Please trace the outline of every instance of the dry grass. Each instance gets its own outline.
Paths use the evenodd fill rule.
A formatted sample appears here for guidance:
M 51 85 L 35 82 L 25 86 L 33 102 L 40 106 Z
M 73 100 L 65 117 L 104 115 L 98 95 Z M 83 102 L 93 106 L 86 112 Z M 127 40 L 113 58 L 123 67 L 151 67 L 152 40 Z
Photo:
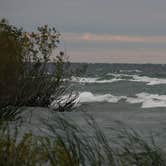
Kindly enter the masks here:
M 90 117 L 86 118 L 87 123 L 88 131 L 76 124 L 72 121 L 66 119 L 63 115 L 59 114 L 56 118 L 54 122 L 50 123 L 43 121 L 49 132 L 49 134 L 42 136 L 35 136 L 30 132 L 25 133 L 20 139 L 19 132 L 19 127 L 11 130 L 10 125 L 1 126 L 0 149 L 0 165 L 5 166 L 15 166 L 13 165 L 22 166 L 24 165 L 29 166 L 43 165 L 56 166 L 166 166 L 166 161 L 165 152 L 158 147 L 155 143 L 154 139 L 151 139 L 151 142 L 145 140 L 136 132 L 134 130 L 123 127 L 118 132 L 115 128 L 113 132 L 116 132 L 116 143 L 109 139 L 107 137 L 101 130 L 97 123 Z M 118 148 L 114 148 L 116 144 Z

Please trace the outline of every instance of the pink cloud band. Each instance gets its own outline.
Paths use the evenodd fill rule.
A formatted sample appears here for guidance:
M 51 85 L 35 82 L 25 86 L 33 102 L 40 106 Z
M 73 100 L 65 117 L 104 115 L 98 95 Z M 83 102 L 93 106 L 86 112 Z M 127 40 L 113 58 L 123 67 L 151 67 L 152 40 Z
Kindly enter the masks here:
M 78 33 L 64 33 L 63 36 L 65 40 L 74 41 L 82 41 L 99 42 L 125 42 L 146 43 L 166 43 L 166 36 L 136 36 L 120 35 L 104 34 L 98 34 L 86 33 L 82 34 Z

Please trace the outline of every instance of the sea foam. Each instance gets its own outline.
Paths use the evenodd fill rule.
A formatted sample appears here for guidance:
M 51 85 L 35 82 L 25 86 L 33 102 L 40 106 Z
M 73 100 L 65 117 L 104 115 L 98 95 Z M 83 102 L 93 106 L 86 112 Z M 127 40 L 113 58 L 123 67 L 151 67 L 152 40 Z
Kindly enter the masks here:
M 134 98 L 130 97 L 127 97 L 126 102 L 131 103 L 129 104 L 142 103 L 142 106 L 140 107 L 145 108 L 149 108 L 162 107 L 166 107 L 166 95 L 151 94 L 147 93 L 139 93 L 138 95 L 137 93 L 135 98 L 133 97 Z
M 166 95 L 151 94 L 147 93 L 139 93 L 135 95 L 135 97 L 120 96 L 116 96 L 111 94 L 94 94 L 90 92 L 80 92 L 79 94 L 78 101 L 79 103 L 83 103 L 100 102 L 116 103 L 118 102 L 122 99 L 128 103 L 133 104 L 135 104 L 140 103 L 142 108 L 149 108 L 162 107 L 166 107 Z
M 124 79 L 120 79 L 114 78 L 106 80 L 106 79 L 101 80 L 100 78 L 96 77 L 72 77 L 71 80 L 72 82 L 87 83 L 110 83 L 120 81 Z
M 153 85 L 166 84 L 166 78 L 159 78 L 144 76 L 135 75 L 125 74 L 121 74 L 109 73 L 106 75 L 114 76 L 116 78 L 123 80 L 131 81 L 136 82 L 143 82 L 147 84 L 148 85 Z M 120 79 L 123 77 L 129 77 L 127 78 Z
M 145 93 L 139 93 L 134 96 L 135 97 L 121 96 L 116 96 L 112 94 L 108 93 L 109 94 L 94 94 L 91 92 L 86 91 L 82 92 L 78 92 L 78 97 L 76 97 L 77 95 L 73 94 L 74 95 L 65 95 L 61 98 L 52 102 L 51 106 L 56 107 L 60 104 L 61 105 L 72 98 L 75 99 L 75 106 L 78 106 L 83 103 L 92 103 L 96 102 L 100 103 L 102 102 L 113 103 L 117 103 L 121 100 L 123 99 L 124 102 L 131 104 L 135 104 L 140 103 L 142 108 L 151 108 L 162 107 L 166 107 L 166 95 L 162 95 Z
M 120 100 L 126 97 L 122 96 L 116 96 L 109 94 L 94 94 L 90 92 L 81 92 L 80 94 L 79 92 L 79 96 L 78 99 L 80 103 L 91 102 L 103 102 L 116 103 Z
M 121 81 L 125 81 L 140 82 L 147 83 L 145 84 L 150 86 L 155 85 L 166 84 L 166 78 L 159 78 L 144 76 L 135 75 L 123 74 L 108 73 L 107 76 L 113 76 L 113 78 L 109 79 L 102 79 L 99 77 L 72 77 L 71 80 L 72 82 L 87 83 L 111 83 Z
M 131 81 L 140 82 L 144 82 L 148 85 L 153 85 L 166 84 L 166 79 L 162 78 L 156 78 L 144 76 L 133 75 L 133 78 L 129 80 Z

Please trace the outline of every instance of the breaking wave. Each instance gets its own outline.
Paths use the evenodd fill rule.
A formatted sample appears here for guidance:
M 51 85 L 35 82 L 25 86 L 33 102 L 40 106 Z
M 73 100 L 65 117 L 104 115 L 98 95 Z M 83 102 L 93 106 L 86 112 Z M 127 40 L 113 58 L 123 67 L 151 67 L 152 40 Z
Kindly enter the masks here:
M 119 78 L 128 77 L 128 79 L 126 78 L 122 79 L 124 80 L 136 82 L 143 82 L 147 84 L 148 85 L 153 85 L 166 84 L 166 78 L 159 78 L 144 76 L 135 75 L 123 74 L 119 74 L 109 73 L 106 75 L 114 76 L 115 78 Z
M 134 70 L 120 70 L 120 73 L 125 73 L 123 72 L 128 73 L 133 73 L 133 72 L 137 73 L 141 73 L 143 71 L 136 69 Z
M 79 95 L 78 99 L 80 103 L 95 102 L 103 102 L 116 103 L 120 100 L 124 98 L 126 97 L 124 96 L 115 96 L 110 94 L 106 94 L 100 95 L 102 94 L 98 95 L 100 94 L 94 94 L 90 92 L 81 92 Z
M 136 94 L 136 97 L 138 98 L 134 98 L 128 97 L 126 101 L 129 103 L 133 104 L 138 103 L 142 103 L 142 108 L 149 108 L 162 107 L 166 107 L 166 95 L 151 94 L 147 93 L 138 93 L 140 94 Z
M 72 96 L 68 95 L 62 96 L 62 98 L 58 100 L 52 102 L 51 106 L 55 107 L 59 105 L 57 104 L 62 104 L 64 103 L 71 98 L 75 99 L 75 106 L 78 106 L 83 103 L 90 103 L 99 102 L 99 103 L 103 102 L 112 103 L 117 103 L 121 100 L 122 100 L 123 98 L 124 102 L 131 104 L 135 104 L 139 103 L 141 104 L 141 108 L 153 108 L 162 107 L 166 107 L 166 95 L 162 95 L 145 93 L 139 93 L 134 96 L 136 97 L 121 96 L 117 96 L 110 94 L 94 94 L 90 92 L 86 91 L 84 92 L 80 92 L 79 91 L 78 96 L 79 97 L 75 98 L 76 96 L 74 93 Z
M 152 85 L 150 86 L 155 85 L 166 84 L 166 78 L 157 78 L 145 76 L 134 75 L 124 74 L 120 74 L 108 73 L 107 76 L 111 76 L 114 78 L 106 79 L 102 79 L 99 77 L 72 77 L 71 80 L 72 82 L 87 83 L 111 83 L 120 81 L 124 81 L 141 82 L 146 83 L 146 85 Z
M 148 85 L 153 85 L 166 84 L 166 79 L 158 78 L 154 78 L 145 76 L 141 76 L 133 75 L 133 79 L 130 79 L 130 81 L 140 82 L 144 82 Z
M 122 99 L 124 99 L 125 102 L 132 104 L 140 103 L 142 108 L 149 108 L 162 107 L 166 107 L 166 95 L 151 94 L 147 93 L 140 93 L 135 95 L 135 97 L 120 96 L 116 96 L 111 94 L 94 94 L 90 92 L 80 92 L 79 94 L 78 101 L 79 103 L 83 103 L 100 102 L 116 103 L 118 102 Z
M 86 83 L 110 83 L 120 81 L 124 79 L 120 79 L 114 78 L 108 80 L 108 79 L 101 80 L 100 78 L 94 77 L 96 78 L 86 77 L 72 77 L 71 81 L 73 82 Z

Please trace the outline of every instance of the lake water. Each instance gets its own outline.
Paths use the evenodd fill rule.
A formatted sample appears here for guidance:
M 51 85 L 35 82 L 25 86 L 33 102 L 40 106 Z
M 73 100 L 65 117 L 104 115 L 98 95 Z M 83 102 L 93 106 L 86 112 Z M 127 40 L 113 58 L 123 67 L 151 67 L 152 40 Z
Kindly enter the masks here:
M 110 128 L 115 127 L 113 128 L 119 129 L 123 126 L 130 128 L 142 133 L 145 138 L 152 134 L 152 133 L 156 135 L 156 139 L 163 148 L 165 146 L 166 116 L 166 65 L 158 65 L 146 64 L 142 65 L 136 64 L 87 64 L 87 71 L 79 74 L 81 75 L 73 76 L 72 77 L 70 82 L 73 88 L 78 94 L 78 103 L 75 112 L 67 112 L 63 114 L 77 123 L 86 129 L 86 122 L 84 118 L 84 112 L 90 114 L 97 122 L 101 128 L 106 134 L 108 137 L 112 135 Z M 37 123 L 36 118 L 39 118 L 39 113 L 35 111 L 33 116 L 35 124 Z M 41 110 L 40 117 L 47 117 L 49 112 L 42 111 Z M 53 123 L 56 118 L 51 115 L 51 120 L 49 119 L 49 123 Z M 74 68 L 80 66 L 86 64 L 73 64 Z M 122 125 L 116 122 L 122 122 Z

